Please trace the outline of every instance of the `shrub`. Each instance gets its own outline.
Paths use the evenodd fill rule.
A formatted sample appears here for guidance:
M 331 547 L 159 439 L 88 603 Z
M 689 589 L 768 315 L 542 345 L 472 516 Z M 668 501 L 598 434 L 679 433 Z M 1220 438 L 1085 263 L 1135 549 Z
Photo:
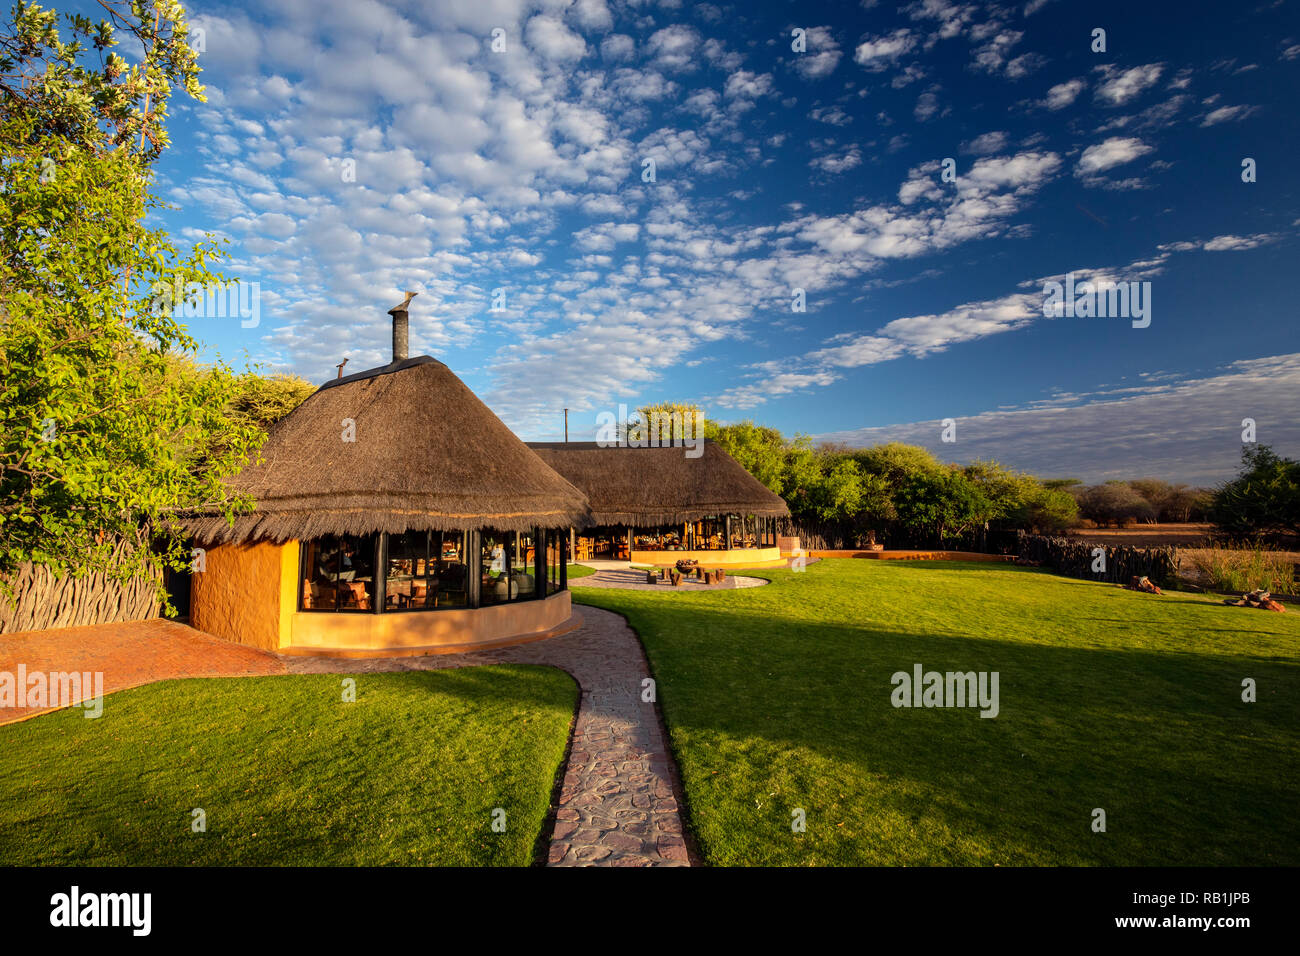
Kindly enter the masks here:
M 1262 534 L 1300 534 L 1300 463 L 1278 456 L 1267 446 L 1262 445 L 1255 448 L 1244 446 L 1242 454 L 1242 469 L 1238 477 L 1222 485 L 1214 494 L 1209 514 L 1210 520 L 1224 533 L 1235 536 L 1252 536 Z
M 1198 549 L 1189 553 L 1193 565 L 1206 575 L 1213 589 L 1222 592 L 1240 593 L 1258 589 L 1288 594 L 1295 593 L 1295 566 L 1288 552 L 1271 549 L 1258 542 L 1250 545 L 1224 546 L 1208 549 Z

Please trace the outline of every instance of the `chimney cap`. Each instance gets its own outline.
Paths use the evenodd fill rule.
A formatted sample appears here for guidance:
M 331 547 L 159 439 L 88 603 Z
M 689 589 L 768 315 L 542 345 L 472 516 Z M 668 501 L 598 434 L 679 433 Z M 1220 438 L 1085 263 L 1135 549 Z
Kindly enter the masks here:
M 412 291 L 406 291 L 403 302 L 389 310 L 388 314 L 392 315 L 401 312 L 406 312 L 410 301 L 419 293 Z

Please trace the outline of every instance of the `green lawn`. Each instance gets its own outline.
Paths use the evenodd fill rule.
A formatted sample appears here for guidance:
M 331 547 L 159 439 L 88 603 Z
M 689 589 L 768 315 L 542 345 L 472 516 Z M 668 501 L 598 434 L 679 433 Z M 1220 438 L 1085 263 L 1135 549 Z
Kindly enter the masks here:
M 581 564 L 569 564 L 567 567 L 567 580 L 589 576 L 596 573 L 595 569 Z
M 1298 616 L 1226 607 L 1217 598 L 1173 593 L 1158 597 L 1001 565 L 826 559 L 802 572 L 762 570 L 774 584 L 755 589 L 692 593 L 583 589 L 580 601 L 625 613 L 646 646 L 685 787 L 690 818 L 707 860 L 715 864 L 1193 865 L 1300 864 L 1300 669 Z M 928 671 L 998 671 L 1001 714 L 986 720 L 973 709 L 894 708 L 891 675 L 920 663 Z M 1243 677 L 1257 680 L 1258 703 L 1241 701 Z M 1106 833 L 1091 831 L 1094 807 L 1106 812 Z M 791 832 L 795 809 L 806 812 L 807 832 Z
M 0 865 L 527 865 L 532 862 L 576 706 L 577 686 L 567 674 L 551 668 L 509 665 L 442 671 L 355 675 L 357 701 L 343 703 L 343 674 L 171 681 L 111 694 L 100 719 L 86 719 L 78 708 L 0 728 Z M 207 833 L 191 833 L 192 809 L 206 810 Z M 505 832 L 493 832 L 493 810 L 505 810 Z

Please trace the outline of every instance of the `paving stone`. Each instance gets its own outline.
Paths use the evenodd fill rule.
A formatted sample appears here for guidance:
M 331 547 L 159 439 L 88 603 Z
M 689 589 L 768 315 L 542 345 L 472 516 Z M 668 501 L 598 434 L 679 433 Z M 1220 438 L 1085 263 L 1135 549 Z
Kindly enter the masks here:
M 601 846 L 632 853 L 642 853 L 644 849 L 644 841 L 639 837 L 619 831 L 611 831 L 604 834 L 601 840 Z

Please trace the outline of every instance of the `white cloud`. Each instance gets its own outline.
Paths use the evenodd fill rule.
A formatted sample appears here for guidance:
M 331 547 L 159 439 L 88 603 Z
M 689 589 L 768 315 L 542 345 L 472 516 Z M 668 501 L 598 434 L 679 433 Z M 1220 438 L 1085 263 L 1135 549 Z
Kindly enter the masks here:
M 1273 242 L 1278 238 L 1276 234 L 1261 233 L 1243 237 L 1232 235 L 1221 235 L 1206 242 L 1202 247 L 1204 251 L 1236 251 L 1252 249 Z
M 1212 111 L 1205 116 L 1201 123 L 1201 127 L 1209 127 L 1223 122 L 1238 121 L 1246 118 L 1259 109 L 1255 106 L 1237 105 L 1221 107 Z
M 614 34 L 605 38 L 601 44 L 601 55 L 605 60 L 613 62 L 623 62 L 633 58 L 635 51 L 635 43 L 632 37 L 621 34 Z
M 1117 106 L 1123 105 L 1156 83 L 1163 71 L 1163 65 L 1158 63 L 1134 67 L 1124 71 L 1110 65 L 1096 67 L 1097 71 L 1103 76 L 1103 80 L 1098 86 L 1095 94 L 1098 101 L 1106 105 Z
M 801 54 L 791 54 L 793 58 L 793 69 L 805 79 L 816 80 L 827 76 L 835 70 L 842 56 L 841 50 L 830 28 L 826 26 L 805 28 L 806 51 Z
M 1080 78 L 1077 78 L 1055 85 L 1050 88 L 1041 104 L 1046 108 L 1053 111 L 1065 108 L 1073 103 L 1086 86 L 1086 81 Z
M 916 119 L 920 122 L 924 122 L 932 118 L 941 110 L 937 96 L 934 92 L 926 91 L 919 96 L 913 112 Z
M 968 154 L 985 155 L 1003 151 L 1007 147 L 1008 137 L 1006 131 L 992 131 L 980 135 L 962 145 L 961 151 Z
M 724 90 L 725 97 L 732 100 L 750 101 L 769 94 L 773 91 L 773 79 L 771 74 L 757 74 L 750 71 L 741 70 L 730 75 L 725 83 Z
M 1099 144 L 1091 145 L 1085 149 L 1076 166 L 1075 175 L 1082 177 L 1089 177 L 1134 160 L 1153 151 L 1154 148 L 1136 138 L 1118 137 L 1111 137 Z
M 810 161 L 809 166 L 826 174 L 835 175 L 845 172 L 860 165 L 862 160 L 861 151 L 855 146 L 851 146 L 837 153 L 830 153 L 817 157 Z
M 581 59 L 586 53 L 586 44 L 582 37 L 568 29 L 559 18 L 537 15 L 528 22 L 525 35 L 529 46 L 549 60 L 560 62 L 573 62 Z
M 612 29 L 613 23 L 613 18 L 604 0 L 577 0 L 570 9 L 569 14 L 576 23 L 584 29 L 603 32 Z
M 740 386 L 727 390 L 708 399 L 722 407 L 732 409 L 748 409 L 756 407 L 770 399 L 817 386 L 828 386 L 837 379 L 832 372 L 820 371 L 809 373 L 781 373 L 764 375 L 761 383 L 752 385 Z
M 916 35 L 906 28 L 900 28 L 891 34 L 865 40 L 856 47 L 854 56 L 855 62 L 872 72 L 882 72 L 897 62 L 899 58 L 912 51 L 916 44 Z
M 651 56 L 656 67 L 672 71 L 687 71 L 695 69 L 699 65 L 697 53 L 701 42 L 700 35 L 691 27 L 683 25 L 671 25 L 652 34 L 647 44 L 647 49 Z

